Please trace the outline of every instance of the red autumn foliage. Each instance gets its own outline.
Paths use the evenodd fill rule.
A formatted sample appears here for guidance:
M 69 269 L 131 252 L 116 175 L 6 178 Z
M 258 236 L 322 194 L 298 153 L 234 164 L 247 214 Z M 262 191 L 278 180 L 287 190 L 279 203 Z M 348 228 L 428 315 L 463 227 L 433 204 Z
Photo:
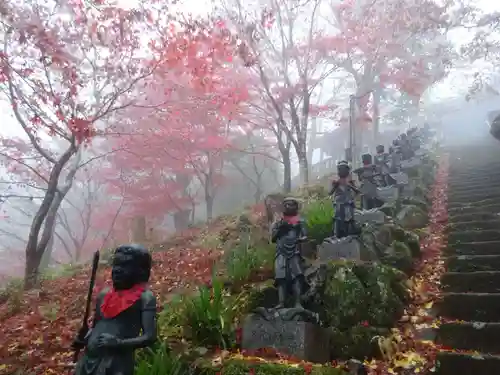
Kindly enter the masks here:
M 231 148 L 232 133 L 243 129 L 238 123 L 242 107 L 249 96 L 245 68 L 234 62 L 239 59 L 234 56 L 236 52 L 233 43 L 224 30 L 215 25 L 211 27 L 206 26 L 194 32 L 186 30 L 174 34 L 160 47 L 155 47 L 157 69 L 148 82 L 144 92 L 145 98 L 143 107 L 123 112 L 121 116 L 126 119 L 113 128 L 120 136 L 111 139 L 110 144 L 114 151 L 108 159 L 109 167 L 102 173 L 113 186 L 112 194 L 117 192 L 125 197 L 125 206 L 129 215 L 147 215 L 151 217 L 163 217 L 167 214 L 181 210 L 201 201 L 212 199 L 217 186 L 224 183 L 222 172 L 224 153 Z M 200 193 L 193 191 L 193 184 L 195 180 L 201 184 Z

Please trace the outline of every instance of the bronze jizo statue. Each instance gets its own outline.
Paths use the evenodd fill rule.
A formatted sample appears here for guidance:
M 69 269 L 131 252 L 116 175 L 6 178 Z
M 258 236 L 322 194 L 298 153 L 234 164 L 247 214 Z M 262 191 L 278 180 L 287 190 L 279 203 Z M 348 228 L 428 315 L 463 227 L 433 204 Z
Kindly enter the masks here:
M 112 265 L 112 288 L 106 288 L 98 294 L 92 327 L 85 336 L 84 340 L 77 339 L 73 344 L 73 348 L 84 349 L 84 353 L 77 363 L 75 375 L 133 375 L 135 366 L 134 353 L 136 349 L 146 347 L 154 343 L 157 337 L 156 316 L 156 298 L 147 286 L 150 276 L 152 261 L 151 255 L 144 246 L 135 244 L 120 246 L 115 250 Z
M 272 242 L 276 244 L 275 271 L 275 284 L 278 289 L 279 299 L 279 303 L 275 308 L 280 309 L 286 307 L 287 296 L 291 293 L 293 297 L 294 307 L 302 308 L 301 299 L 304 282 L 303 264 L 303 260 L 299 244 L 307 239 L 306 228 L 304 220 L 299 215 L 299 205 L 297 200 L 293 198 L 285 198 L 283 202 L 283 217 L 272 225 Z

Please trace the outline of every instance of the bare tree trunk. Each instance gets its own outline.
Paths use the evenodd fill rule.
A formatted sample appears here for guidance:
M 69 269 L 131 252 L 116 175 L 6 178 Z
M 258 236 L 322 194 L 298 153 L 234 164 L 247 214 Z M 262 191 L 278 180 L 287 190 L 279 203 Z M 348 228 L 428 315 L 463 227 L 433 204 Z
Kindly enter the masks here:
M 174 226 L 176 231 L 180 231 L 184 230 L 188 228 L 190 223 L 191 210 L 189 209 L 185 209 L 187 210 L 181 210 L 174 213 L 173 216 Z
M 214 199 L 215 198 L 210 195 L 206 195 L 205 197 L 206 209 L 206 215 L 207 221 L 209 221 L 213 219 L 213 213 Z
M 289 148 L 287 152 L 282 152 L 283 163 L 284 167 L 283 176 L 283 190 L 286 194 L 287 193 L 291 192 L 292 188 L 291 183 L 291 164 L 290 151 Z
M 46 270 L 50 265 L 50 262 L 52 258 L 52 253 L 53 253 L 55 234 L 54 236 L 56 226 L 54 225 L 53 229 L 53 233 L 45 250 L 41 259 L 40 266 L 40 271 L 42 272 Z
M 307 157 L 306 144 L 306 143 L 301 141 L 299 145 L 300 149 L 300 152 L 298 149 L 297 154 L 299 165 L 299 172 L 302 184 L 304 185 L 308 185 L 309 181 L 309 166 Z
M 373 139 L 376 146 L 379 142 L 380 128 L 379 130 L 380 122 L 380 98 L 381 94 L 379 88 L 377 87 L 373 92 L 373 116 L 372 114 L 373 120 Z
M 145 243 L 147 239 L 146 232 L 146 219 L 144 216 L 140 216 L 132 219 L 131 241 L 135 243 Z
M 317 119 L 313 118 L 311 122 L 311 133 L 309 137 L 307 151 L 307 157 L 308 165 L 312 165 L 312 161 L 314 149 L 315 144 L 317 140 L 318 127 L 317 126 Z
M 64 198 L 71 187 L 81 159 L 81 153 L 79 148 L 72 143 L 59 159 L 52 169 L 49 179 L 46 194 L 34 218 L 31 226 L 25 251 L 26 259 L 24 281 L 24 288 L 27 290 L 31 289 L 37 285 L 39 278 L 39 270 L 41 259 L 54 232 L 54 228 L 56 220 L 57 212 Z M 74 162 L 67 175 L 63 187 L 58 187 L 59 179 L 63 169 L 71 157 L 76 154 Z

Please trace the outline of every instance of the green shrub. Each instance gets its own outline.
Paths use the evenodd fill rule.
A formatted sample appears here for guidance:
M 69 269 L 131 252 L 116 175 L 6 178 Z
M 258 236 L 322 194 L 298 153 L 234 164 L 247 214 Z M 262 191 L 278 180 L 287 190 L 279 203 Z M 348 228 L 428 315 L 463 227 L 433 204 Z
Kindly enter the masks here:
M 307 225 L 309 239 L 314 241 L 319 244 L 327 237 L 332 236 L 333 220 L 334 211 L 331 200 L 327 199 L 323 199 L 321 200 L 313 200 L 308 203 L 304 209 L 303 212 Z
M 212 347 L 217 347 L 226 349 L 232 347 L 232 335 L 233 329 L 232 325 L 233 319 L 232 312 L 232 308 L 224 294 L 223 283 L 219 280 L 214 278 L 212 282 L 212 287 L 202 286 L 198 288 L 198 294 L 193 296 L 187 300 L 184 311 L 185 315 L 183 323 L 185 333 L 195 346 Z

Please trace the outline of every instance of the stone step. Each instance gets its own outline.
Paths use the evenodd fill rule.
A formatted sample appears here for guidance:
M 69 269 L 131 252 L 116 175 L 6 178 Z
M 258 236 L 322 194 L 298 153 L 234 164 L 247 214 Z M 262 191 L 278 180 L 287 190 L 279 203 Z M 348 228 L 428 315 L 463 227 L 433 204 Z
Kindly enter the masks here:
M 498 163 L 495 165 L 490 167 L 486 170 L 476 167 L 471 167 L 464 169 L 453 169 L 453 168 L 449 170 L 449 177 L 448 181 L 466 181 L 472 179 L 494 179 L 500 177 L 500 166 Z
M 484 193 L 488 193 L 494 191 L 498 191 L 497 187 L 493 185 L 489 185 L 463 186 L 458 185 L 453 187 L 449 187 L 448 192 L 448 197 L 453 197 L 457 195 L 474 193 L 475 194 Z
M 482 322 L 452 322 L 450 323 L 442 323 L 437 331 L 435 342 L 445 347 L 461 350 L 470 351 L 478 351 L 483 353 L 496 354 L 500 354 L 500 323 L 496 322 L 492 323 Z
M 498 183 L 498 181 L 491 180 L 483 181 L 467 180 L 460 183 L 449 183 L 448 187 L 448 191 L 449 195 L 456 192 L 461 193 L 476 191 L 480 192 L 485 191 L 489 191 L 493 190 Z
M 490 355 L 456 353 L 452 352 L 438 352 L 437 357 L 437 361 L 439 365 L 434 374 L 439 375 L 495 375 L 500 374 L 500 356 Z
M 450 272 L 466 272 L 489 271 L 500 271 L 500 251 L 498 255 L 467 255 L 451 256 L 445 259 L 445 265 L 446 269 Z
M 471 213 L 485 212 L 494 213 L 500 213 L 500 203 L 499 203 L 488 206 L 483 206 L 473 207 L 475 206 L 468 207 L 450 208 L 448 211 L 449 215 L 452 216 L 456 214 Z
M 448 243 L 453 245 L 459 243 L 463 242 L 486 241 L 500 241 L 500 230 L 466 230 L 468 231 L 453 232 L 449 234 L 448 239 Z
M 488 221 L 481 220 L 467 221 L 463 221 L 459 222 L 449 223 L 447 229 L 448 233 L 460 231 L 475 230 L 496 230 L 494 229 L 500 230 L 500 216 L 494 216 L 495 219 Z
M 445 255 L 455 256 L 466 255 L 500 255 L 500 241 L 476 241 L 474 242 L 463 242 L 449 246 L 444 251 Z
M 464 196 L 460 199 L 448 200 L 448 210 L 460 208 L 475 207 L 483 207 L 487 208 L 495 204 L 500 202 L 500 194 L 496 197 L 485 198 L 477 195 L 468 197 Z
M 478 211 L 480 212 L 464 213 L 459 212 L 449 216 L 449 222 L 450 224 L 466 222 L 475 221 L 481 221 L 500 220 L 500 213 L 493 213 L 485 211 Z
M 459 320 L 470 321 L 498 322 L 500 318 L 500 293 L 443 293 L 441 301 L 437 302 L 437 306 L 440 315 L 446 318 Z
M 497 172 L 497 174 L 489 175 L 479 174 L 481 175 L 471 175 L 466 173 L 459 175 L 450 175 L 448 179 L 448 185 L 451 190 L 461 187 L 481 187 L 492 186 L 496 182 L 500 180 L 500 173 Z
M 463 293 L 471 292 L 474 293 L 500 293 L 500 271 L 475 271 L 473 272 L 448 272 L 443 275 L 441 280 L 442 290 L 446 292 Z M 498 319 L 500 321 L 500 310 Z

